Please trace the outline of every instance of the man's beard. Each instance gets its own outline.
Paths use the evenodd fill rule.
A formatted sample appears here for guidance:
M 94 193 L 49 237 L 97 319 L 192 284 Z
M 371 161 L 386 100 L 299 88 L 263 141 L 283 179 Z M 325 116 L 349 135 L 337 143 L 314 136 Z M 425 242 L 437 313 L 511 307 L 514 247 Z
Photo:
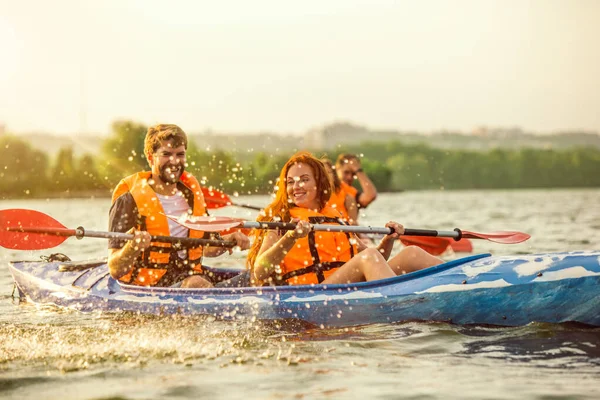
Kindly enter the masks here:
M 161 168 L 159 176 L 162 181 L 166 183 L 173 184 L 177 183 L 180 179 L 181 176 L 185 168 L 183 164 L 174 165 L 167 164 Z

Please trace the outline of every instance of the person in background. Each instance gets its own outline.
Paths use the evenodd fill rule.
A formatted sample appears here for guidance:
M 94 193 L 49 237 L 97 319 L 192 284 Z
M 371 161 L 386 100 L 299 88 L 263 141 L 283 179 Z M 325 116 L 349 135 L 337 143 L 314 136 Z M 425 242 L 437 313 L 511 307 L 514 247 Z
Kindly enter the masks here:
M 145 137 L 144 152 L 151 170 L 136 173 L 121 180 L 113 192 L 109 220 L 109 231 L 133 233 L 134 239 L 127 241 L 112 238 L 109 242 L 108 268 L 112 277 L 124 283 L 145 286 L 154 286 L 209 287 L 214 286 L 211 277 L 202 269 L 202 260 L 204 256 L 215 257 L 227 251 L 222 247 L 207 247 L 177 248 L 169 243 L 151 241 L 151 235 L 159 235 L 179 237 L 214 238 L 207 233 L 190 230 L 167 218 L 166 215 L 183 215 L 202 216 L 207 215 L 204 200 L 199 182 L 191 173 L 185 171 L 186 163 L 187 135 L 179 126 L 170 124 L 161 124 L 149 128 Z M 235 241 L 242 250 L 249 248 L 249 238 L 238 231 L 222 237 L 223 240 Z
M 349 195 L 346 191 L 342 189 L 342 183 L 336 173 L 333 165 L 330 160 L 325 158 L 326 159 L 321 159 L 332 181 L 333 187 L 333 191 L 327 205 L 328 206 L 337 210 L 348 224 L 353 225 L 357 225 L 358 213 L 358 207 L 355 198 Z
M 392 229 L 393 233 L 384 236 L 377 248 L 369 248 L 353 235 L 346 232 L 312 231 L 312 224 L 340 224 L 338 212 L 327 205 L 333 190 L 333 185 L 324 164 L 308 152 L 300 152 L 291 157 L 281 171 L 274 200 L 256 220 L 260 222 L 269 221 L 297 222 L 296 229 L 285 232 L 274 230 L 255 230 L 255 239 L 248 254 L 247 265 L 257 285 L 269 284 L 282 285 L 325 284 L 346 283 L 377 280 L 387 278 L 439 264 L 443 261 L 414 246 L 408 246 L 388 261 L 394 243 L 404 231 L 403 226 L 393 221 L 388 222 L 385 226 Z
M 342 183 L 342 187 L 344 191 L 356 200 L 356 202 L 360 208 L 365 208 L 376 199 L 377 195 L 376 187 L 367 175 L 362 168 L 359 158 L 353 154 L 340 154 L 336 161 L 336 172 Z M 360 191 L 352 186 L 354 179 L 358 179 L 361 189 Z

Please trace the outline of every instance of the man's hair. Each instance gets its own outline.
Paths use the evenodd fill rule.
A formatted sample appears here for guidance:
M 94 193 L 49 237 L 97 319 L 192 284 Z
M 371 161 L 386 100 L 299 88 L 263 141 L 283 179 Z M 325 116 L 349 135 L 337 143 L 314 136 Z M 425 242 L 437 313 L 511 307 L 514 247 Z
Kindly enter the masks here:
M 179 127 L 173 124 L 159 124 L 154 126 L 149 127 L 144 142 L 144 153 L 147 157 L 152 154 L 161 146 L 161 142 L 167 140 L 172 140 L 175 148 L 184 145 L 187 150 L 187 144 L 188 142 L 186 133 Z
M 338 167 L 338 168 L 347 163 L 354 160 L 358 161 L 360 159 L 354 154 L 346 153 L 342 153 L 337 157 L 336 162 L 336 167 Z

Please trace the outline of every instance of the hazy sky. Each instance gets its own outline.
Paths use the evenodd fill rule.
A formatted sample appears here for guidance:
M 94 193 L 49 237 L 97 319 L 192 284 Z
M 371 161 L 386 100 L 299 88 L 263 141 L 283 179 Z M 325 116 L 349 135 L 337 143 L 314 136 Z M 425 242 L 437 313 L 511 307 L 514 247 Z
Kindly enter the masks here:
M 0 122 L 11 132 L 45 131 L 53 133 L 108 132 L 112 121 L 121 117 L 149 124 L 161 122 L 177 123 L 190 133 L 209 128 L 219 132 L 270 130 L 285 133 L 298 133 L 334 120 L 349 120 L 372 127 L 429 132 L 442 129 L 472 130 L 475 126 L 517 126 L 542 133 L 568 129 L 600 130 L 600 1 L 594 0 L 416 0 L 412 1 L 342 0 L 291 1 L 281 0 L 199 1 L 101 0 L 0 0 Z

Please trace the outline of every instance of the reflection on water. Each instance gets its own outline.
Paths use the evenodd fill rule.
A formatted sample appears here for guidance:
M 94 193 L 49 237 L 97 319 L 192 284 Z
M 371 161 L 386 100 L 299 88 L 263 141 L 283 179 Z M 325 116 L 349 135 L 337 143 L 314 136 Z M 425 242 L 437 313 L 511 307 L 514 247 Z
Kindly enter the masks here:
M 59 398 L 64 399 L 99 398 L 238 398 L 243 399 L 294 398 L 597 398 L 600 369 L 600 329 L 573 325 L 532 324 L 515 328 L 458 326 L 441 323 L 412 322 L 370 325 L 340 329 L 316 329 L 296 320 L 277 323 L 223 322 L 207 317 L 165 317 L 103 313 L 84 314 L 52 307 L 20 304 L 11 297 L 12 279 L 5 267 L 0 272 L 0 398 Z M 512 247 L 483 241 L 474 242 L 476 252 L 503 254 L 599 249 L 600 212 L 589 204 L 598 204 L 599 190 L 547 191 L 422 192 L 383 195 L 362 215 L 362 223 L 380 227 L 391 218 L 409 227 L 447 229 L 458 227 L 472 231 L 517 230 L 532 234 L 532 240 Z M 32 208 L 49 214 L 67 226 L 105 231 L 108 199 L 86 200 L 1 202 L 1 208 Z M 59 251 L 79 260 L 106 256 L 106 242 L 98 239 L 69 239 L 57 248 L 39 252 L 3 251 L 2 261 L 39 258 L 42 254 Z M 215 213 L 253 219 L 251 210 L 223 208 Z M 235 253 L 232 260 L 223 256 L 214 261 L 215 266 L 243 262 L 244 253 Z M 247 203 L 260 205 L 269 200 L 267 196 L 244 198 Z

